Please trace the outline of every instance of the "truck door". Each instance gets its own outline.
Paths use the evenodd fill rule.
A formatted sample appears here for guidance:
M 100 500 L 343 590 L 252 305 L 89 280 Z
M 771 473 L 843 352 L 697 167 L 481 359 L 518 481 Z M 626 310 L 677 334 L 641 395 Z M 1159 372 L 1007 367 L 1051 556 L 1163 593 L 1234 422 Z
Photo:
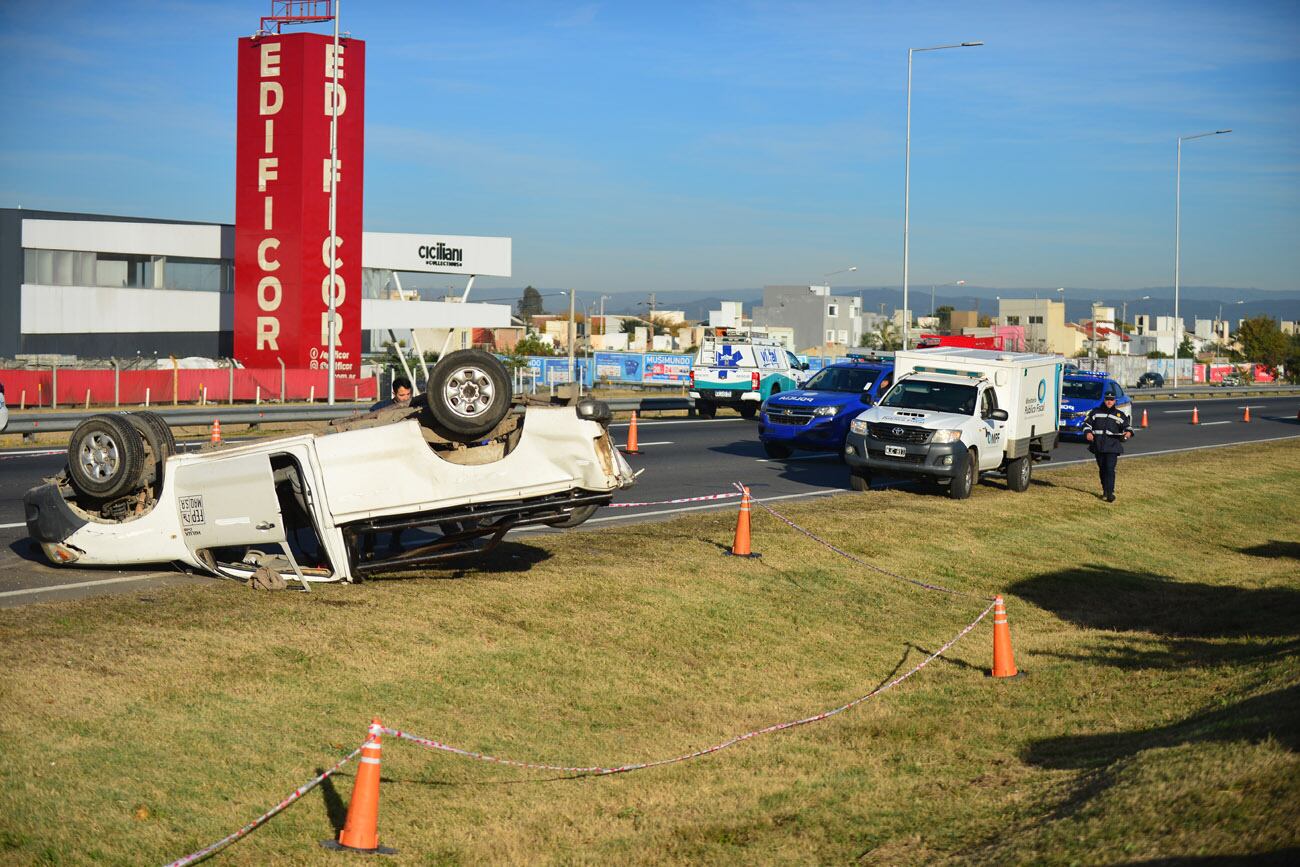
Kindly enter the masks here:
M 174 472 L 181 524 L 186 546 L 192 551 L 231 546 L 280 545 L 286 538 L 268 454 L 257 454 L 221 459 L 204 460 L 179 466 Z
M 980 399 L 980 416 L 985 441 L 979 444 L 979 465 L 981 470 L 995 469 L 1000 466 L 1005 448 L 1006 423 L 989 417 L 998 406 L 995 390 L 991 387 L 984 387 Z

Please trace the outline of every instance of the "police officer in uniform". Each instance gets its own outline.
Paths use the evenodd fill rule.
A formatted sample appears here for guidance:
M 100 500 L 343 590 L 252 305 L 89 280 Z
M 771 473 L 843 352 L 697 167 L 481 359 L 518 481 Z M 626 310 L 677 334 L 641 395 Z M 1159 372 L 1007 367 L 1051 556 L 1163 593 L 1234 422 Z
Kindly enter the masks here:
M 1116 408 L 1114 392 L 1106 392 L 1102 404 L 1092 409 L 1086 416 L 1083 427 L 1088 442 L 1097 462 L 1104 500 L 1114 503 L 1115 470 L 1118 457 L 1123 453 L 1123 442 L 1133 436 L 1128 417 Z

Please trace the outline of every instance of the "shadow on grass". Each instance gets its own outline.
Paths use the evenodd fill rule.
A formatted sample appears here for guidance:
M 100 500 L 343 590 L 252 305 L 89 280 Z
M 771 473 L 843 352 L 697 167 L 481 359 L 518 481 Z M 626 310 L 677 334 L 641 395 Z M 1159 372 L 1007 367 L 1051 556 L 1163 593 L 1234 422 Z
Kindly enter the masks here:
M 368 576 L 366 580 L 381 581 L 396 581 L 416 579 L 459 579 L 474 575 L 492 575 L 522 573 L 551 558 L 552 554 L 543 548 L 517 542 L 502 542 L 494 549 L 485 553 L 468 553 L 461 557 L 441 563 L 414 565 L 408 568 L 381 572 Z
M 1241 553 L 1262 558 L 1288 558 L 1300 560 L 1300 542 L 1290 542 L 1273 540 L 1269 542 L 1245 548 L 1235 549 Z
M 1142 861 L 1122 862 L 1121 867 L 1176 867 L 1183 864 L 1189 867 L 1219 867 L 1219 865 L 1252 865 L 1252 867 L 1271 867 L 1271 865 L 1294 865 L 1300 862 L 1300 847 L 1291 847 L 1264 853 L 1177 857 L 1160 858 Z
M 1271 737 L 1291 752 L 1300 751 L 1300 686 L 1292 686 L 1251 697 L 1227 706 L 1204 711 L 1180 721 L 1159 727 L 1093 735 L 1063 736 L 1039 740 L 1029 746 L 1023 757 L 1026 762 L 1046 768 L 1076 770 L 1104 767 L 1148 749 L 1173 747 L 1192 743 L 1238 741 L 1258 742 Z
M 1300 635 L 1300 591 L 1279 588 L 1248 589 L 1172 580 L 1150 573 L 1113 568 L 1097 564 L 1087 564 L 1026 579 L 1010 587 L 1008 591 L 1082 628 L 1144 632 L 1171 638 L 1283 637 Z
M 346 820 L 347 807 L 335 788 L 332 777 L 327 777 L 319 784 L 327 816 L 335 835 L 342 831 Z M 316 771 L 317 775 L 323 773 L 325 769 L 317 767 Z

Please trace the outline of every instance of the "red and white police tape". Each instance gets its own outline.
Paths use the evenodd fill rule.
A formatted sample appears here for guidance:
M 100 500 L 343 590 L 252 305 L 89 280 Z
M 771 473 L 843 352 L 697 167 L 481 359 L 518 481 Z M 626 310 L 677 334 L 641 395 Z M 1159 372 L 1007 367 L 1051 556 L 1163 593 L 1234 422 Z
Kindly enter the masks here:
M 371 743 L 368 738 L 364 743 L 344 757 L 333 766 L 298 788 L 278 804 L 265 813 L 231 834 L 191 854 L 171 862 L 165 867 L 184 867 L 195 863 L 215 853 L 228 845 L 241 839 L 295 802 L 341 768 L 360 753 L 364 747 Z
M 986 600 L 991 598 L 963 591 L 955 590 L 905 577 L 881 568 L 822 539 L 807 529 L 802 527 L 756 498 L 753 503 L 793 529 L 807 536 L 837 554 L 867 568 L 890 577 L 930 590 L 946 593 L 951 595 L 966 596 Z M 743 487 L 739 482 L 732 483 L 739 491 L 743 491 Z
M 665 505 L 720 500 L 734 498 L 741 496 L 740 492 L 733 493 L 722 493 L 648 502 L 612 503 L 604 508 L 626 508 Z

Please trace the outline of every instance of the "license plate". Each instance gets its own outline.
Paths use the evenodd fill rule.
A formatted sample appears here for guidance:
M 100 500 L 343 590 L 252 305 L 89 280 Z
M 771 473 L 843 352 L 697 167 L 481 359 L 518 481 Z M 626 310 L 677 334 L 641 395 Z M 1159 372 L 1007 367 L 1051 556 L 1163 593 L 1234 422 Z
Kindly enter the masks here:
M 906 450 L 903 446 L 890 445 L 885 445 L 885 455 L 891 457 L 904 457 L 908 454 Z
M 731 392 L 725 390 L 713 391 L 713 397 L 718 398 L 727 398 L 731 396 Z

